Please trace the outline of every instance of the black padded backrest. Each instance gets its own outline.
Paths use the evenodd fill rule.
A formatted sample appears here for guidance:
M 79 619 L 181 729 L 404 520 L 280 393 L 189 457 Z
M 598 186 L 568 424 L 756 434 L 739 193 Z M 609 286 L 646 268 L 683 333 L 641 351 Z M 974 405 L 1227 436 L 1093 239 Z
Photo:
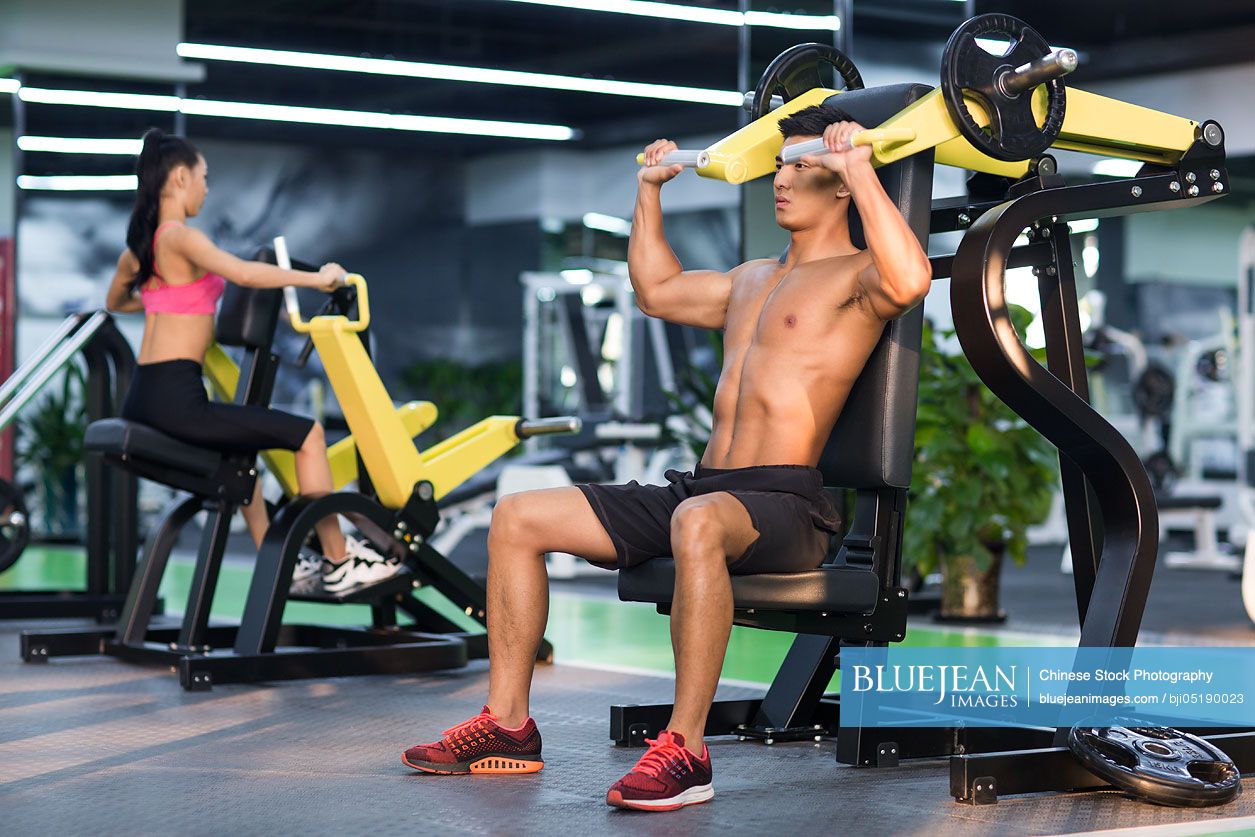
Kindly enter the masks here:
M 854 386 L 818 464 L 827 485 L 858 489 L 903 488 L 909 487 L 913 455 L 923 311 L 922 305 L 889 324 Z M 929 233 L 934 156 L 931 149 L 878 169 L 879 179 L 925 248 Z M 874 127 L 932 90 L 924 84 L 903 84 L 845 92 L 828 99 L 869 129 Z M 850 208 L 851 237 L 856 246 L 866 247 L 861 223 L 852 202 Z
M 215 327 L 217 343 L 228 346 L 243 347 L 247 349 L 267 349 L 272 345 L 278 318 L 282 305 L 282 290 L 275 288 L 246 288 L 227 282 Z

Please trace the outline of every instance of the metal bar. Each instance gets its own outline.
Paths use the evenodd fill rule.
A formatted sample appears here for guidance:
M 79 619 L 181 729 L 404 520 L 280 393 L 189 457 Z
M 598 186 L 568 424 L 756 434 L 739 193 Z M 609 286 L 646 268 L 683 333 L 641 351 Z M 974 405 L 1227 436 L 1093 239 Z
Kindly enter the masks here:
M 1007 269 L 1030 266 L 1043 266 L 1052 263 L 1055 254 L 1049 245 L 1039 244 L 1031 244 L 1012 249 L 1009 255 Z M 954 254 L 931 256 L 929 260 L 933 270 L 932 276 L 933 280 L 950 278 L 952 274 Z
M 0 620 L 76 618 L 90 618 L 102 622 L 115 622 L 125 600 L 120 594 L 108 594 L 100 596 L 90 596 L 78 590 L 24 590 L 20 591 L 0 591 Z
M 801 726 L 812 722 L 816 706 L 826 690 L 837 668 L 836 657 L 839 641 L 836 637 L 803 634 L 796 636 L 751 723 L 752 727 L 781 729 Z
M 1043 190 L 1003 203 L 977 220 L 955 254 L 951 299 L 955 326 L 964 351 L 976 372 L 994 393 L 1074 461 L 1095 488 L 1106 533 L 1093 592 L 1081 636 L 1080 646 L 1132 646 L 1136 641 L 1158 549 L 1157 508 L 1148 477 L 1133 447 L 1079 396 L 1035 361 L 1014 333 L 1004 296 L 1004 274 L 1014 239 L 1038 218 L 1095 217 L 1194 205 L 1213 196 L 1177 198 L 1181 185 L 1173 174 L 1165 174 L 1124 181 Z M 1071 495 L 1069 505 L 1081 501 Z
M 58 327 L 32 354 L 20 367 L 0 385 L 0 407 L 9 400 L 19 387 L 67 337 L 87 319 L 87 315 L 75 314 L 66 318 Z
M 129 588 L 135 571 L 139 548 L 138 519 L 138 480 L 135 474 L 125 468 L 112 468 L 111 489 L 114 512 L 111 533 L 113 572 L 112 590 L 123 595 Z M 112 361 L 112 402 L 109 407 L 109 416 L 119 415 L 136 366 L 134 354 L 129 343 L 117 328 L 116 322 L 111 319 L 92 343 L 100 343 Z
M 87 456 L 84 465 L 87 490 L 86 553 L 86 589 L 90 595 L 101 595 L 109 590 L 110 541 L 113 500 L 111 492 L 105 490 L 111 476 L 101 456 Z M 98 341 L 91 339 L 83 346 L 82 353 L 88 371 L 84 395 L 88 423 L 112 415 L 112 375 L 109 361 Z
M 202 689 L 217 684 L 380 674 L 401 674 L 462 668 L 467 664 L 466 646 L 458 639 L 443 636 L 389 632 L 387 643 L 358 646 L 286 650 L 256 655 L 232 654 L 181 657 L 177 662 L 181 684 L 186 689 Z M 338 643 L 345 643 L 350 632 L 339 632 L 336 637 Z
M 668 724 L 673 708 L 673 704 L 655 704 L 651 705 L 611 705 L 610 738 L 620 745 L 640 745 L 645 737 L 654 737 Z M 708 714 L 704 734 L 709 736 L 734 734 L 738 728 L 747 724 L 757 712 L 761 701 L 757 699 L 714 701 Z
M 150 533 L 136 575 L 127 592 L 126 601 L 118 621 L 117 630 L 119 641 L 126 644 L 140 644 L 144 642 L 156 605 L 160 585 L 171 553 L 183 528 L 192 517 L 202 509 L 202 500 L 196 497 L 180 497 L 167 506 L 160 522 Z
M 1037 272 L 1049 371 L 1080 398 L 1089 404 L 1089 394 L 1069 231 L 1067 223 L 1057 223 L 1033 231 L 1031 237 L 1037 241 L 1048 235 L 1053 258 L 1051 263 Z M 1067 504 L 1067 520 L 1079 624 L 1084 624 L 1092 592 L 1103 541 L 1102 522 L 1097 516 L 1098 500 L 1082 469 L 1060 449 L 1059 454 L 1060 471 L 1064 495 L 1074 500 Z
M 36 396 L 47 382 L 52 377 L 75 355 L 109 317 L 106 312 L 98 311 L 90 316 L 86 323 L 59 347 L 31 376 L 24 386 L 0 412 L 0 429 L 7 427 L 26 404 Z
M 233 503 L 223 501 L 209 511 L 202 535 L 177 645 L 177 649 L 184 652 L 196 653 L 205 650 L 205 636 L 223 555 L 226 547 L 230 524 L 236 508 Z

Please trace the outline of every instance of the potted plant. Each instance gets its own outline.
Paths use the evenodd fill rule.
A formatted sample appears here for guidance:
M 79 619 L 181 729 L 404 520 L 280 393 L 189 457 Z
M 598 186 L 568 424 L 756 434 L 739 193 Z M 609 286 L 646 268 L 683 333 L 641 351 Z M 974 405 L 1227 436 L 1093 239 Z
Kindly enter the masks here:
M 926 321 L 923 335 L 914 465 L 904 535 L 905 559 L 925 575 L 939 568 L 943 579 L 939 619 L 946 621 L 1000 621 L 1006 617 L 999 605 L 1000 572 L 1006 557 L 1021 565 L 1026 559 L 1027 527 L 1046 519 L 1057 481 L 1058 460 L 1055 448 L 984 386 L 953 340 L 953 330 L 936 330 Z M 1010 305 L 1013 324 L 1022 340 L 1033 315 L 1025 308 Z
M 84 457 L 83 439 L 87 422 L 84 373 L 77 364 L 71 363 L 63 370 L 60 388 L 48 387 L 43 397 L 29 405 L 17 421 L 17 457 L 19 465 L 30 468 L 37 478 L 39 504 L 45 534 L 54 539 L 77 538 L 79 531 L 78 499 L 79 469 Z

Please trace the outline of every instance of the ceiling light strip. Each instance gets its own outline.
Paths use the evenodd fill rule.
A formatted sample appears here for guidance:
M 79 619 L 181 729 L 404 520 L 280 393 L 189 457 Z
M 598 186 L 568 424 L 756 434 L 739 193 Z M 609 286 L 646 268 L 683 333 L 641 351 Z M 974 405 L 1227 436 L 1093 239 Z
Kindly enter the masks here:
M 187 115 L 396 130 L 560 141 L 568 141 L 578 137 L 573 128 L 558 125 L 319 108 L 179 98 L 172 96 L 47 89 L 22 86 L 17 92 L 22 101 L 46 104 L 171 112 L 179 111 Z
M 74 138 L 24 135 L 17 138 L 18 148 L 24 152 L 41 152 L 75 154 L 120 155 L 134 156 L 139 154 L 142 148 L 142 140 L 131 139 Z
M 822 30 L 837 31 L 840 27 L 840 18 L 834 15 L 787 14 L 770 12 L 741 12 L 643 0 L 507 0 L 512 2 L 580 10 L 615 13 L 669 20 L 675 20 L 738 27 L 755 26 L 802 30 Z
M 179 56 L 188 59 L 210 60 L 333 71 L 550 89 L 741 107 L 743 95 L 734 91 L 529 72 L 410 61 L 195 43 L 180 43 L 176 49 Z
M 18 188 L 24 190 L 57 191 L 134 191 L 137 187 L 137 175 L 105 175 L 101 176 L 67 175 L 40 176 L 34 175 L 19 175 L 16 180 Z

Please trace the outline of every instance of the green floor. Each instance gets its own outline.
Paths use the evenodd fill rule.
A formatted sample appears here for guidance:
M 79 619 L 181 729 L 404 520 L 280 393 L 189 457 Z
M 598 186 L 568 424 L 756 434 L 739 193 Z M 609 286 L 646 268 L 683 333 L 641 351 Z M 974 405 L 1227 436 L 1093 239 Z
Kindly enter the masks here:
M 556 662 L 666 673 L 672 670 L 668 620 L 650 605 L 620 602 L 601 595 L 554 593 L 552 599 L 547 636 L 554 645 Z M 0 575 L 0 590 L 82 587 L 85 557 L 82 549 L 32 546 L 12 568 Z M 723 673 L 726 680 L 769 684 L 788 648 L 793 635 L 736 627 L 732 632 Z M 910 627 L 904 645 L 937 647 L 1057 644 L 1048 637 L 1000 634 L 995 632 Z M 285 615 L 288 621 L 348 625 L 364 624 L 371 620 L 367 605 L 329 605 L 295 602 L 288 605 Z M 238 621 L 250 578 L 248 567 L 229 563 L 222 568 L 212 613 L 216 618 Z M 161 590 L 170 611 L 177 612 L 186 595 L 192 572 L 191 560 L 172 560 Z M 469 627 L 472 623 L 434 591 L 423 590 L 419 598 Z

